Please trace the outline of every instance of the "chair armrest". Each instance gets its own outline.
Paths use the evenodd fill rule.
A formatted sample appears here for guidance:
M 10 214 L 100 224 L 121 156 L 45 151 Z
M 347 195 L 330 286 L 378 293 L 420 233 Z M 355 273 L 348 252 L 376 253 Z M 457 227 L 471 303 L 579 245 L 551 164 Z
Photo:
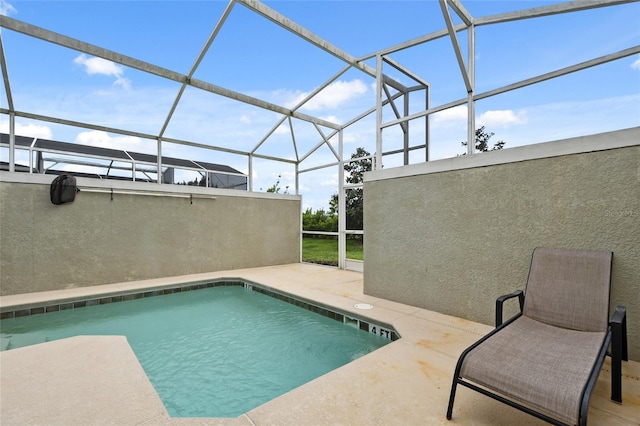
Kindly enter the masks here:
M 524 300 L 524 294 L 522 290 L 517 290 L 512 293 L 500 296 L 496 300 L 496 310 L 495 315 L 496 313 L 495 320 L 496 328 L 500 326 L 503 322 L 503 305 L 506 300 L 516 297 L 518 297 L 520 312 L 524 311 L 523 310 Z
M 618 324 L 622 324 L 626 319 L 626 307 L 618 305 L 615 310 L 611 320 L 610 325 L 613 325 L 614 323 Z

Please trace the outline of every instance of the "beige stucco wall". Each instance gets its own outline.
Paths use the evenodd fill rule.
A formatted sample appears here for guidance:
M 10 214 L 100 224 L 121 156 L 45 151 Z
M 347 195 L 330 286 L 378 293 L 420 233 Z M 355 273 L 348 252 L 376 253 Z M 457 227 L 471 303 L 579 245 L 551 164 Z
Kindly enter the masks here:
M 372 172 L 365 177 L 364 192 L 365 201 L 364 290 L 368 294 L 489 324 L 494 322 L 495 297 L 517 289 L 524 289 L 533 247 L 540 246 L 614 251 L 611 305 L 622 304 L 627 306 L 630 357 L 640 361 L 640 127 L 618 132 L 456 158 L 402 168 Z
M 200 196 L 217 197 L 213 199 L 196 198 L 192 199 L 161 196 L 114 194 L 112 202 L 110 194 L 81 191 L 73 203 L 56 206 L 49 201 L 49 185 L 54 176 L 2 172 L 0 178 L 0 294 L 5 295 L 223 270 L 300 262 L 300 197 L 272 194 L 253 194 L 249 192 L 89 179 L 78 179 L 78 187 L 98 186 L 108 190 L 112 186 L 117 191 L 170 191 L 164 195 Z

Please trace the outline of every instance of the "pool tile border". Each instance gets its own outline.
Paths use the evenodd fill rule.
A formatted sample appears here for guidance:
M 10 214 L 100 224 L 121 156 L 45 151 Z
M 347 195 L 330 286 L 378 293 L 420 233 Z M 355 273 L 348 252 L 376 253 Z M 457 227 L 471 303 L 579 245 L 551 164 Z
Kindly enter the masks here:
M 36 303 L 31 307 L 21 307 L 11 310 L 0 312 L 0 320 L 19 317 L 79 308 L 101 304 L 115 303 L 123 301 L 158 296 L 175 293 L 226 285 L 243 286 L 244 282 L 212 280 L 211 282 L 194 284 L 180 284 L 169 288 L 151 289 L 146 289 L 134 292 L 106 294 L 83 298 L 76 298 L 57 301 L 53 303 L 44 302 Z
M 272 297 L 335 320 L 345 323 L 350 323 L 361 330 L 380 335 L 392 341 L 398 340 L 400 336 L 392 326 L 374 322 L 362 316 L 340 311 L 328 306 L 321 306 L 283 292 L 274 290 L 261 284 L 241 279 L 221 279 L 204 282 L 180 284 L 165 288 L 147 289 L 109 295 L 101 295 L 85 298 L 60 300 L 55 303 L 43 302 L 30 307 L 20 306 L 0 313 L 0 320 L 43 314 L 65 310 L 76 309 L 99 304 L 106 304 L 183 292 L 193 291 L 208 288 L 227 286 L 239 286 Z

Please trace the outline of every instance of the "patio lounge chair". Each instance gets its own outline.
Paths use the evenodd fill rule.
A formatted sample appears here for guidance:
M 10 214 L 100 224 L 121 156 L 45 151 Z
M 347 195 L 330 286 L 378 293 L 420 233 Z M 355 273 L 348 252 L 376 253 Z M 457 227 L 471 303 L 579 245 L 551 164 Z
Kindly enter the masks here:
M 533 254 L 525 293 L 518 291 L 498 298 L 496 302 L 496 328 L 464 351 L 457 362 L 448 406 L 447 419 L 451 420 L 457 384 L 462 385 L 556 425 L 569 424 L 586 425 L 590 397 L 606 355 L 611 355 L 611 399 L 621 404 L 621 359 L 628 360 L 626 329 L 626 309 L 618 305 L 609 323 L 610 280 L 613 253 L 541 248 L 536 248 Z M 516 296 L 519 300 L 520 312 L 502 324 L 503 302 Z

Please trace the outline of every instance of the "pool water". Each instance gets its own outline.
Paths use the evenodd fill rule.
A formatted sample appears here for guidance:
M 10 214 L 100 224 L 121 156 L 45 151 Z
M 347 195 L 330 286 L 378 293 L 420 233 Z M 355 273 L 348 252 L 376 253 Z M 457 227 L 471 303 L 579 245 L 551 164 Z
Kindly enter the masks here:
M 0 321 L 3 350 L 79 335 L 125 335 L 170 415 L 174 417 L 236 417 L 307 382 L 381 347 L 391 341 L 266 295 L 238 286 L 222 286 L 181 293 L 8 319 Z

